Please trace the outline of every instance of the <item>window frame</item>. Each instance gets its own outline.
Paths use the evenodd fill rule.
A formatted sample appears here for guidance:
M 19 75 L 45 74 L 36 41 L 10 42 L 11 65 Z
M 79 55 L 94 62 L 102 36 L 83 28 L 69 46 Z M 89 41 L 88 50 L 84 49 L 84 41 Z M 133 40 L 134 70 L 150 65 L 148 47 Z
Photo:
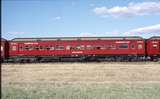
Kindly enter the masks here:
M 94 48 L 94 46 L 90 45 L 86 45 L 86 50 L 93 50 Z
M 17 51 L 17 47 L 18 46 L 15 45 L 11 46 L 11 51 Z
M 138 44 L 137 47 L 138 51 L 139 50 L 143 49 L 143 45 L 142 44 Z
M 56 45 L 55 48 L 55 50 L 61 50 L 65 50 L 65 46 L 61 45 Z M 62 49 L 62 48 L 63 48 L 64 49 Z
M 152 48 L 157 49 L 158 49 L 158 44 L 153 44 L 152 43 Z M 156 45 L 156 47 L 154 46 Z
M 118 49 L 129 49 L 129 45 L 127 44 L 119 44 L 118 47 Z

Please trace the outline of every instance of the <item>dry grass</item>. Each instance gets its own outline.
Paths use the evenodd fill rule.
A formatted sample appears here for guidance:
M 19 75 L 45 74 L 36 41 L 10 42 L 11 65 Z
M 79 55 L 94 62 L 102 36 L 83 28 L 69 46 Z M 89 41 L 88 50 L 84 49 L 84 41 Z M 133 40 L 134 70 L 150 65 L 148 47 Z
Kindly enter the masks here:
M 55 64 L 50 63 L 44 64 L 45 63 L 41 64 L 3 64 L 2 67 L 2 83 L 6 84 L 9 83 L 39 83 L 37 82 L 46 83 L 64 82 L 69 83 L 103 83 L 132 82 L 160 82 L 160 64 L 149 63 L 145 64 L 137 64 L 131 63 L 133 64 L 106 63 L 53 63 Z
M 111 63 L 103 62 L 101 63 L 52 63 L 30 64 L 2 64 L 2 96 L 3 99 L 8 98 L 19 98 L 50 99 L 76 99 L 74 98 L 81 99 L 111 99 L 122 99 L 124 98 L 129 99 L 160 99 L 160 63 L 151 63 L 147 62 L 139 63 Z

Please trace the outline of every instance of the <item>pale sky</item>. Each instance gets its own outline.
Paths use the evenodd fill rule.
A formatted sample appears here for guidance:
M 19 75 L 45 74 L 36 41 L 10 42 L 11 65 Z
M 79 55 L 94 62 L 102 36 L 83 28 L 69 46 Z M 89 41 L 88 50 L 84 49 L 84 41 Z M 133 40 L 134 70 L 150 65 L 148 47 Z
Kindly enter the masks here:
M 160 36 L 160 0 L 2 0 L 2 37 L 8 39 L 23 37 L 68 37 L 72 36 L 76 37 L 91 36 L 131 36 L 141 36 L 145 38 L 148 38 L 152 36 Z

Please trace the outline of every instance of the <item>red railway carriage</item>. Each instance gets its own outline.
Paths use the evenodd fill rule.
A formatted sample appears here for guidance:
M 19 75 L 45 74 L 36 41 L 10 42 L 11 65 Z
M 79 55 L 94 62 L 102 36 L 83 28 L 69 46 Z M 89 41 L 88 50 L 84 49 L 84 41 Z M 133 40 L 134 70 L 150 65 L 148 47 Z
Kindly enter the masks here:
M 156 58 L 160 57 L 160 36 L 154 36 L 156 37 L 151 37 L 151 38 L 147 40 L 147 52 L 148 56 L 151 56 L 152 58 Z
M 8 44 L 7 40 L 6 40 L 2 38 L 1 39 L 1 61 L 2 61 L 6 58 L 8 57 L 8 51 L 9 47 L 8 49 Z
M 112 56 L 112 57 L 121 56 L 145 56 L 145 41 L 143 38 L 139 37 L 65 37 L 61 38 L 18 38 L 14 39 L 9 43 L 10 47 L 9 55 L 12 57 L 34 57 L 35 60 L 35 57 L 44 58 L 48 57 L 52 58 L 67 57 L 79 57 L 83 58 L 90 57 L 101 57 L 106 58 Z

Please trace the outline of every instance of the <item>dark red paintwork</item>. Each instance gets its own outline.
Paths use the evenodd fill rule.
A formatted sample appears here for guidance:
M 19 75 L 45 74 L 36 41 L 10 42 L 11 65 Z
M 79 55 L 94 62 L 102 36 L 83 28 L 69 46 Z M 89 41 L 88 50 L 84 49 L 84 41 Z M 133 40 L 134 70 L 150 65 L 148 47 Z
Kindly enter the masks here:
M 11 41 L 9 44 L 10 48 L 9 55 L 12 56 L 63 56 L 80 55 L 145 55 L 145 40 L 143 39 L 129 39 L 123 40 L 115 39 L 113 40 L 71 40 L 67 41 L 69 40 L 45 41 Z M 20 47 L 23 47 L 27 45 L 28 46 L 54 46 L 58 45 L 60 46 L 64 46 L 64 50 L 29 50 L 31 51 L 20 50 Z M 74 49 L 68 50 L 65 48 L 69 45 L 75 47 L 79 45 L 83 45 L 86 47 L 82 50 Z M 86 49 L 87 44 L 88 45 L 95 46 L 104 46 L 104 48 L 102 49 Z M 121 49 L 117 46 L 121 46 L 119 45 L 124 44 L 128 45 L 128 48 Z M 108 46 L 110 46 L 111 45 L 116 47 L 112 49 L 107 47 Z M 138 45 L 141 45 L 141 47 L 139 50 Z M 13 49 L 15 50 L 12 50 Z
M 150 56 L 156 56 L 160 55 L 160 37 L 153 37 L 147 40 L 147 48 L 146 51 L 147 49 L 147 54 Z
M 2 60 L 8 57 L 9 56 L 8 53 L 8 48 L 9 50 L 8 45 L 8 41 L 2 38 L 1 39 L 1 60 Z

